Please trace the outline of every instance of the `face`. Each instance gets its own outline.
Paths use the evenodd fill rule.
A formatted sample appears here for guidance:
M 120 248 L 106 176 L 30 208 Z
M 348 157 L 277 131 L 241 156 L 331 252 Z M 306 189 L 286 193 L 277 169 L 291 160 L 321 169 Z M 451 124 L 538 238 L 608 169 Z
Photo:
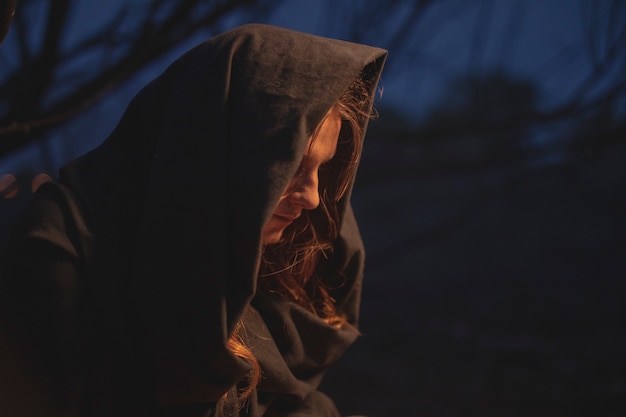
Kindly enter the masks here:
M 341 127 L 341 119 L 336 112 L 331 111 L 321 123 L 318 129 L 309 139 L 306 151 L 296 173 L 281 196 L 272 216 L 262 231 L 262 240 L 264 244 L 275 243 L 279 241 L 285 229 L 296 219 L 301 215 L 303 210 L 312 210 L 319 206 L 320 202 L 319 189 L 319 170 L 322 165 L 328 162 L 334 157 Z

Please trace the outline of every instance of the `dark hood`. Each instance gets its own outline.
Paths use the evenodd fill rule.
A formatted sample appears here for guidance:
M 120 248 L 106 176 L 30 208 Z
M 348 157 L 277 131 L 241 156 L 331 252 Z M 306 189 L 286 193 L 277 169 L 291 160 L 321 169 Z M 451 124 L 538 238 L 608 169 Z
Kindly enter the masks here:
M 134 98 L 116 129 L 100 147 L 62 168 L 61 181 L 70 187 L 81 201 L 94 233 L 88 264 L 92 291 L 103 325 L 117 335 L 111 343 L 112 349 L 127 349 L 129 358 L 137 348 L 150 353 L 137 372 L 149 370 L 162 402 L 195 401 L 208 398 L 217 399 L 247 372 L 248 366 L 228 352 L 224 345 L 234 325 L 254 296 L 261 249 L 261 231 L 303 155 L 309 136 L 338 97 L 366 67 L 374 89 L 386 55 L 385 50 L 257 24 L 240 27 L 215 37 L 186 53 Z M 348 192 L 340 204 L 340 236 L 337 241 L 333 263 L 337 271 L 350 277 L 350 284 L 336 294 L 338 307 L 356 324 L 363 261 L 361 240 L 351 211 Z

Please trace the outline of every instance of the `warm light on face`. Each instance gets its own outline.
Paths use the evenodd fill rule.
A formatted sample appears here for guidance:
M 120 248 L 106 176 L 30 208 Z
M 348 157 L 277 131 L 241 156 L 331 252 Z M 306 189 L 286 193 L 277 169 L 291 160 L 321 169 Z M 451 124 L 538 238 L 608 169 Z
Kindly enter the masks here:
M 309 138 L 308 145 L 297 172 L 291 180 L 281 196 L 272 216 L 262 231 L 262 240 L 264 244 L 279 242 L 285 229 L 302 214 L 302 210 L 312 210 L 319 206 L 320 201 L 319 190 L 319 170 L 322 165 L 330 161 L 335 154 L 342 121 L 337 112 L 331 111 L 326 116 L 315 133 Z

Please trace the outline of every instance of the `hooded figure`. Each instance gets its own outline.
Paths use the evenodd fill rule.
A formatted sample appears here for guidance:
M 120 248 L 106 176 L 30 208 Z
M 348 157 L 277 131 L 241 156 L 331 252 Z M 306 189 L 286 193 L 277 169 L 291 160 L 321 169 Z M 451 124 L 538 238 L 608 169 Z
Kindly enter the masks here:
M 3 337 L 23 369 L 14 381 L 4 381 L 16 395 L 4 402 L 16 415 L 45 410 L 47 415 L 110 416 L 339 416 L 331 400 L 316 390 L 326 369 L 356 339 L 363 264 L 363 247 L 349 199 L 360 148 L 386 52 L 380 49 L 257 24 L 243 26 L 216 36 L 186 53 L 134 98 L 115 130 L 101 146 L 63 167 L 59 180 L 42 185 L 14 230 L 1 283 Z

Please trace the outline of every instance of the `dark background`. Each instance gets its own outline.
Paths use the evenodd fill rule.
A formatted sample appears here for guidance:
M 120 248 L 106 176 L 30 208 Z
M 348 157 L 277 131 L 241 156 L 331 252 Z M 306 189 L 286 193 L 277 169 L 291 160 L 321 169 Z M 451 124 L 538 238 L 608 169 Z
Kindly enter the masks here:
M 214 34 L 246 22 L 263 22 L 387 48 L 390 52 L 377 105 L 381 117 L 371 123 L 353 199 L 368 252 L 362 311 L 362 338 L 329 373 L 324 385 L 344 413 L 373 416 L 626 416 L 625 302 L 626 252 L 626 3 L 619 0 L 497 0 L 242 1 L 158 0 L 93 2 L 88 0 L 21 0 L 0 53 L 0 245 L 5 246 L 7 233 L 38 180 L 54 177 L 59 166 L 97 145 L 108 135 L 133 95 L 185 50 Z

